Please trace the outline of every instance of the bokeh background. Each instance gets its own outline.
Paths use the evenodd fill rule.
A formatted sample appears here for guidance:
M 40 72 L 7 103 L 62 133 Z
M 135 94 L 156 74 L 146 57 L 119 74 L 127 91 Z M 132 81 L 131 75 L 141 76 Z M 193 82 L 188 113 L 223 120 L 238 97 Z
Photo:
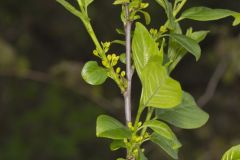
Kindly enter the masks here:
M 79 19 L 69 13 L 53 0 L 0 0 L 0 160 L 111 160 L 125 153 L 123 151 L 111 152 L 108 146 L 110 142 L 103 139 L 97 139 L 95 135 L 95 119 L 100 114 L 109 114 L 115 116 L 120 120 L 124 121 L 123 103 L 117 87 L 109 80 L 103 86 L 93 87 L 86 84 L 81 78 L 80 73 L 83 63 L 95 57 L 91 54 L 94 46 Z M 228 18 L 222 21 L 203 23 L 188 21 L 183 25 L 186 30 L 191 25 L 197 30 L 209 30 L 213 31 L 202 44 L 203 51 L 201 60 L 197 64 L 191 55 L 185 57 L 174 72 L 173 76 L 182 83 L 183 88 L 192 93 L 199 103 L 210 115 L 210 120 L 203 128 L 195 130 L 175 130 L 184 147 L 180 151 L 180 160 L 219 160 L 221 156 L 230 146 L 240 143 L 240 30 L 240 26 L 232 28 L 232 18 Z M 95 0 L 89 11 L 98 37 L 103 41 L 108 41 L 121 38 L 114 29 L 122 27 L 119 16 L 120 8 L 112 5 L 112 1 L 106 0 Z M 240 0 L 197 0 L 189 2 L 186 7 L 204 5 L 214 8 L 225 8 L 240 11 Z M 164 13 L 156 3 L 151 0 L 149 10 L 152 16 L 152 22 L 149 27 L 157 27 L 162 24 L 165 17 Z M 151 160 L 170 159 L 163 152 L 153 145 L 147 144 L 146 152 Z M 134 83 L 134 107 L 136 107 L 140 84 L 135 76 Z M 121 52 L 124 48 L 116 48 Z

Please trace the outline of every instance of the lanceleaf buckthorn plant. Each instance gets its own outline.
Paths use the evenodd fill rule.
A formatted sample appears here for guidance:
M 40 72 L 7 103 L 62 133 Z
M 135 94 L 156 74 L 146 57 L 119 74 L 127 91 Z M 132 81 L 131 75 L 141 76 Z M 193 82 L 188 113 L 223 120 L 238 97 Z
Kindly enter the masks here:
M 192 54 L 198 62 L 201 55 L 201 50 L 199 43 L 204 40 L 209 31 L 204 30 L 196 31 L 190 26 L 186 31 L 181 28 L 181 24 L 188 19 L 198 21 L 210 21 L 230 17 L 234 18 L 233 26 L 240 25 L 240 13 L 224 9 L 215 9 L 199 6 L 182 10 L 188 0 L 156 0 L 153 5 L 157 5 L 165 11 L 166 22 L 155 28 L 150 29 L 146 26 L 151 22 L 151 15 L 145 10 L 149 5 L 149 1 L 137 0 L 117 0 L 110 2 L 122 9 L 120 15 L 123 25 L 122 29 L 117 29 L 117 33 L 126 38 L 118 40 L 114 40 L 107 42 L 103 42 L 98 39 L 91 24 L 90 18 L 88 15 L 88 7 L 94 0 L 77 0 L 79 6 L 75 7 L 65 0 L 56 0 L 69 11 L 81 20 L 96 47 L 93 51 L 95 59 L 86 63 L 83 68 L 81 75 L 88 84 L 95 85 L 102 85 L 108 77 L 113 80 L 119 88 L 124 98 L 126 125 L 122 123 L 114 118 L 107 115 L 100 115 L 97 119 L 96 133 L 97 137 L 108 138 L 112 140 L 110 147 L 113 151 L 123 148 L 127 151 L 127 156 L 117 160 L 147 160 L 142 143 L 151 142 L 156 144 L 164 150 L 168 155 L 174 159 L 178 159 L 178 152 L 182 145 L 172 130 L 169 125 L 172 125 L 184 129 L 193 129 L 201 127 L 208 121 L 209 115 L 199 108 L 191 94 L 187 92 L 183 89 L 178 81 L 171 78 L 171 74 L 178 64 L 184 57 L 188 53 Z M 138 106 L 131 105 L 131 96 L 132 76 L 136 72 L 142 85 L 142 91 Z M 112 53 L 110 48 L 114 44 L 119 44 L 127 50 L 124 54 Z M 132 119 L 131 108 L 136 107 L 138 111 L 134 119 Z M 223 160 L 235 160 L 231 154 L 230 158 L 224 155 Z M 126 64 L 126 69 L 120 68 L 121 63 Z M 141 18 L 145 18 L 144 23 L 139 22 Z M 164 18 L 162 14 L 160 18 Z

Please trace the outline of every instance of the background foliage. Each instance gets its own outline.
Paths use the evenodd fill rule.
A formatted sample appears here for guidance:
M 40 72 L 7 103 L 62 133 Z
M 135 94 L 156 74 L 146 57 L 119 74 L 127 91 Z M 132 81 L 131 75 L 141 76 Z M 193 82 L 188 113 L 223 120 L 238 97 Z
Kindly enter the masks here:
M 79 20 L 60 7 L 55 1 L 44 0 L 38 1 L 27 0 L 23 2 L 16 0 L 5 1 L 1 0 L 0 11 L 0 127 L 0 159 L 7 160 L 29 160 L 33 159 L 38 160 L 62 160 L 69 159 L 74 160 L 84 159 L 88 160 L 111 159 L 123 153 L 119 152 L 111 153 L 104 140 L 95 138 L 95 122 L 97 115 L 104 113 L 115 115 L 123 121 L 122 101 L 117 89 L 110 81 L 102 87 L 90 87 L 81 80 L 80 71 L 83 63 L 93 57 L 91 54 L 93 45 Z M 193 159 L 206 160 L 218 159 L 232 145 L 240 143 L 239 133 L 240 109 L 240 67 L 239 63 L 240 57 L 239 49 L 240 39 L 240 27 L 231 28 L 231 17 L 225 23 L 221 22 L 197 23 L 189 20 L 186 25 L 192 25 L 197 29 L 212 29 L 212 34 L 202 43 L 203 51 L 203 57 L 198 64 L 194 65 L 193 57 L 189 56 L 180 64 L 178 69 L 173 73 L 175 78 L 180 80 L 184 88 L 190 91 L 197 98 L 203 95 L 210 78 L 218 66 L 226 63 L 226 67 L 221 69 L 224 73 L 221 79 L 220 84 L 210 102 L 202 107 L 210 114 L 210 120 L 206 126 L 200 129 L 191 131 L 185 130 L 176 130 L 179 138 L 184 146 L 180 151 L 180 159 L 189 160 Z M 118 38 L 113 29 L 121 26 L 118 8 L 113 6 L 110 1 L 96 1 L 90 8 L 90 16 L 97 32 L 98 37 L 103 37 L 103 41 Z M 188 2 L 192 6 L 204 5 L 214 8 L 225 8 L 240 11 L 240 3 L 236 0 L 203 0 Z M 153 18 L 151 26 L 153 27 L 160 23 L 159 15 L 163 14 L 156 3 L 152 3 L 150 8 Z M 147 152 L 151 159 L 158 159 L 160 151 L 149 145 Z M 134 83 L 133 90 L 139 94 L 139 84 Z M 137 93 L 134 97 L 138 97 Z

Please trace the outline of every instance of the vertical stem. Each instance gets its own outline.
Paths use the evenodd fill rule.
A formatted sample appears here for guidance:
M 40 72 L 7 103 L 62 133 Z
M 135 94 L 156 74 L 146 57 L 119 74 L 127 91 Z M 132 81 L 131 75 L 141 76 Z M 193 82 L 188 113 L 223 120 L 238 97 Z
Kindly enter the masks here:
M 128 84 L 127 89 L 124 94 L 125 108 L 125 113 L 126 123 L 131 122 L 131 95 L 132 75 L 133 73 L 131 63 L 131 31 L 132 23 L 130 19 L 129 5 L 127 4 L 125 4 L 125 6 L 126 22 L 124 25 L 125 29 L 126 43 L 126 68 L 127 78 Z

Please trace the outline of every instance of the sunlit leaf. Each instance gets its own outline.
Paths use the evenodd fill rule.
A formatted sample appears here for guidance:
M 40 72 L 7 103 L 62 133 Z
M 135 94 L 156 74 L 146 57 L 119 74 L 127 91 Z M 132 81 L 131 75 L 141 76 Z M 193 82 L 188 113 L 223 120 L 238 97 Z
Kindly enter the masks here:
M 142 95 L 142 102 L 144 106 L 149 106 L 159 108 L 172 108 L 176 106 L 181 103 L 182 96 L 182 92 L 181 88 L 180 83 L 169 77 L 167 70 L 158 62 L 158 58 L 157 57 L 155 58 L 154 56 L 153 60 L 148 63 L 145 67 L 142 74 L 142 84 L 143 88 Z
M 143 69 L 148 62 L 150 58 L 156 55 L 160 55 L 160 52 L 158 48 L 158 45 L 154 40 L 146 28 L 140 23 L 136 23 L 136 28 L 134 32 L 132 48 L 133 54 L 133 58 L 136 69 L 138 74 L 141 80 Z M 159 61 L 160 64 L 163 62 Z
M 235 146 L 229 149 L 223 156 L 221 160 L 240 160 L 240 145 L 236 145 L 238 146 Z

